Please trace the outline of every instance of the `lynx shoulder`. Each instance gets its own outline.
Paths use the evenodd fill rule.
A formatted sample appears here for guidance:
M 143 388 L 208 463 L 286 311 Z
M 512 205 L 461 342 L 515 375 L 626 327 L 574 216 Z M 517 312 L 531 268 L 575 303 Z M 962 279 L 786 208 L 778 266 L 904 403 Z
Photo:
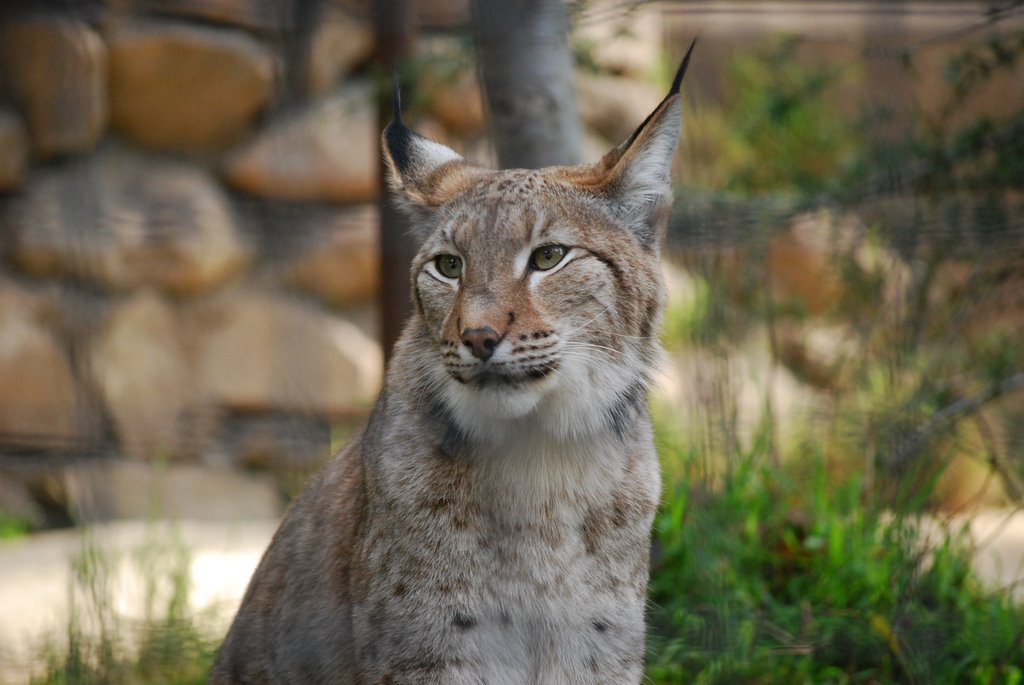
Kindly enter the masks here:
M 664 295 L 658 253 L 671 199 L 669 176 L 680 128 L 679 88 L 689 52 L 667 97 L 630 138 L 592 165 L 496 171 L 473 165 L 448 148 L 409 131 L 397 115 L 383 136 L 392 187 L 415 218 L 423 242 L 411 270 L 414 311 L 396 348 L 381 395 L 364 430 L 313 479 L 291 506 L 255 573 L 213 669 L 212 683 L 637 683 L 642 679 L 650 530 L 661 484 L 646 404 Z

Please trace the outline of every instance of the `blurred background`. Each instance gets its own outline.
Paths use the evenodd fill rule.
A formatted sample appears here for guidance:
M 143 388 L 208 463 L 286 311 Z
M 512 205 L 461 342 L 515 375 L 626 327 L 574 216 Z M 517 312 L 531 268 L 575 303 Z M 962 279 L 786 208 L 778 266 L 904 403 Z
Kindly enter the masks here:
M 390 114 L 390 80 L 399 78 L 409 125 L 482 164 L 523 166 L 594 160 L 629 135 L 663 97 L 678 60 L 695 34 L 700 36 L 683 90 L 684 128 L 663 266 L 670 293 L 662 336 L 668 355 L 651 402 L 667 484 L 652 551 L 649 676 L 656 683 L 1023 683 L 1024 662 L 1024 330 L 1024 2 L 685 2 L 518 2 L 322 0 L 10 0 L 0 8 L 0 683 L 200 683 L 250 574 L 290 497 L 367 417 L 408 299 L 408 230 L 381 194 L 378 135 Z

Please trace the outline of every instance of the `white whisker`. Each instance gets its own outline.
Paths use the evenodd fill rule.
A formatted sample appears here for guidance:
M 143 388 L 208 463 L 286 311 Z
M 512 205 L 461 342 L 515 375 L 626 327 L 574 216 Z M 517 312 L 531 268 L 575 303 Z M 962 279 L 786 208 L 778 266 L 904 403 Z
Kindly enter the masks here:
M 624 351 L 610 347 L 593 343 L 581 341 L 566 341 L 566 348 L 571 349 L 589 349 L 598 350 L 616 356 L 624 356 Z

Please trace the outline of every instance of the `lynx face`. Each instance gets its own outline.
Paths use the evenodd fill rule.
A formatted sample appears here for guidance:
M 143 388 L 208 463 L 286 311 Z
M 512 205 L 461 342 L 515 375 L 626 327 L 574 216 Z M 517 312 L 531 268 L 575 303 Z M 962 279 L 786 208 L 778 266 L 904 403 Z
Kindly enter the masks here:
M 651 333 L 657 329 L 662 293 L 656 250 L 644 246 L 617 222 L 615 215 L 552 173 L 519 170 L 486 174 L 437 214 L 435 228 L 422 247 L 413 268 L 415 298 L 437 356 L 429 370 L 463 429 L 474 433 L 493 432 L 495 424 L 538 414 L 546 427 L 570 435 L 591 430 L 610 408 L 596 398 L 617 396 L 636 384 L 641 395 L 655 348 Z
M 570 441 L 608 426 L 618 432 L 644 398 L 659 349 L 655 338 L 664 298 L 659 266 L 659 248 L 671 195 L 668 180 L 679 132 L 680 100 L 675 89 L 629 139 L 594 165 L 492 171 L 471 164 L 445 146 L 418 136 L 396 119 L 384 133 L 391 182 L 415 218 L 424 241 L 413 264 L 412 277 L 416 314 L 412 326 L 420 326 L 433 352 L 421 357 L 425 382 L 441 398 L 460 431 L 483 443 L 539 429 L 549 437 Z

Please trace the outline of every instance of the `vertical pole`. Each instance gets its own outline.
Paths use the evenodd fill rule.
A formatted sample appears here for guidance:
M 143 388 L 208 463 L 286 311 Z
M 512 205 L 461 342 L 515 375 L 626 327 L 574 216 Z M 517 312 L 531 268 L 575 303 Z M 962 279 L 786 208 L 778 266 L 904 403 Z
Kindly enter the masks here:
M 381 286 L 379 300 L 381 316 L 381 341 L 386 363 L 390 359 L 393 348 L 410 310 L 409 285 L 409 268 L 417 247 L 412 241 L 407 218 L 398 211 L 388 192 L 379 137 L 378 138 L 379 181 L 380 187 L 378 203 L 380 223 Z M 413 0 L 376 0 L 371 3 L 376 45 L 376 57 L 380 70 L 377 95 L 378 132 L 382 131 L 392 117 L 391 78 L 401 78 L 403 63 L 410 55 L 415 33 Z M 408 91 L 408 84 L 402 82 L 403 95 Z M 412 98 L 404 97 L 407 102 Z

